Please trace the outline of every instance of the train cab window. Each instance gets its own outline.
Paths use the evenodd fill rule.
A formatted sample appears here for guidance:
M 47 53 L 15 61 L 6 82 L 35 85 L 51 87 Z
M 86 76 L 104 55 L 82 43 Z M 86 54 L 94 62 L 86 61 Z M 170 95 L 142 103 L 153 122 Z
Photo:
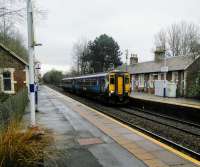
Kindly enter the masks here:
M 115 84 L 115 80 L 113 75 L 110 79 L 110 84 Z

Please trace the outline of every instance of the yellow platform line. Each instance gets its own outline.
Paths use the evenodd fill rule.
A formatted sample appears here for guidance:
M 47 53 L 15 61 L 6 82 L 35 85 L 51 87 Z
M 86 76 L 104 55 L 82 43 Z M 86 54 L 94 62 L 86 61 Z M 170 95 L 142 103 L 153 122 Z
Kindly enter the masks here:
M 84 107 L 85 107 L 94 112 L 97 113 L 102 116 L 105 117 L 110 120 L 122 126 L 139 135 L 140 136 L 141 136 L 164 148 L 181 157 L 195 164 L 200 166 L 200 161 L 198 161 L 198 160 L 191 157 L 175 149 L 159 141 L 158 141 L 155 139 L 139 131 L 128 126 L 127 125 L 120 122 L 100 112 L 77 101 L 67 96 L 65 96 L 58 92 L 48 87 L 49 89 L 53 90 L 56 94 L 61 95 L 67 100 L 67 98 L 73 100 L 78 103 Z

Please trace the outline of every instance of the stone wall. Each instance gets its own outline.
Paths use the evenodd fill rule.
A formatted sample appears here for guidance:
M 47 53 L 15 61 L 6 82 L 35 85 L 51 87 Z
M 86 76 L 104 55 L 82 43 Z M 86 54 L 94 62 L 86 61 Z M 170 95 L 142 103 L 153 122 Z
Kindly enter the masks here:
M 15 70 L 14 73 L 14 81 L 16 81 L 15 86 L 15 91 L 18 92 L 18 91 L 26 86 L 26 74 L 25 70 Z

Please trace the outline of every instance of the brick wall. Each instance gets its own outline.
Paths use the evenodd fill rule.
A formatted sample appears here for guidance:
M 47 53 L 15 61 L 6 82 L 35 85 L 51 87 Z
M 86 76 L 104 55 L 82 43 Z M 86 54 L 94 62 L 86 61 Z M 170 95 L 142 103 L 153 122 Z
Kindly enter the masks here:
M 25 80 L 26 82 L 26 72 L 23 70 L 15 70 L 14 75 L 14 81 L 16 81 L 15 86 L 15 91 L 17 92 L 21 89 L 25 87 L 26 85 Z

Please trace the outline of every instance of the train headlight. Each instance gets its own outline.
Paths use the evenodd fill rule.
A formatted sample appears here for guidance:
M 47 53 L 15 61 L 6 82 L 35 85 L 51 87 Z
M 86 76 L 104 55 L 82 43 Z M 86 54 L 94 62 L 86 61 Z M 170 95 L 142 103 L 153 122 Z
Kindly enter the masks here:
M 113 93 L 114 95 L 114 91 L 110 91 L 109 95 L 110 97 Z
M 115 91 L 111 91 L 111 94 L 115 93 L 113 92 Z

